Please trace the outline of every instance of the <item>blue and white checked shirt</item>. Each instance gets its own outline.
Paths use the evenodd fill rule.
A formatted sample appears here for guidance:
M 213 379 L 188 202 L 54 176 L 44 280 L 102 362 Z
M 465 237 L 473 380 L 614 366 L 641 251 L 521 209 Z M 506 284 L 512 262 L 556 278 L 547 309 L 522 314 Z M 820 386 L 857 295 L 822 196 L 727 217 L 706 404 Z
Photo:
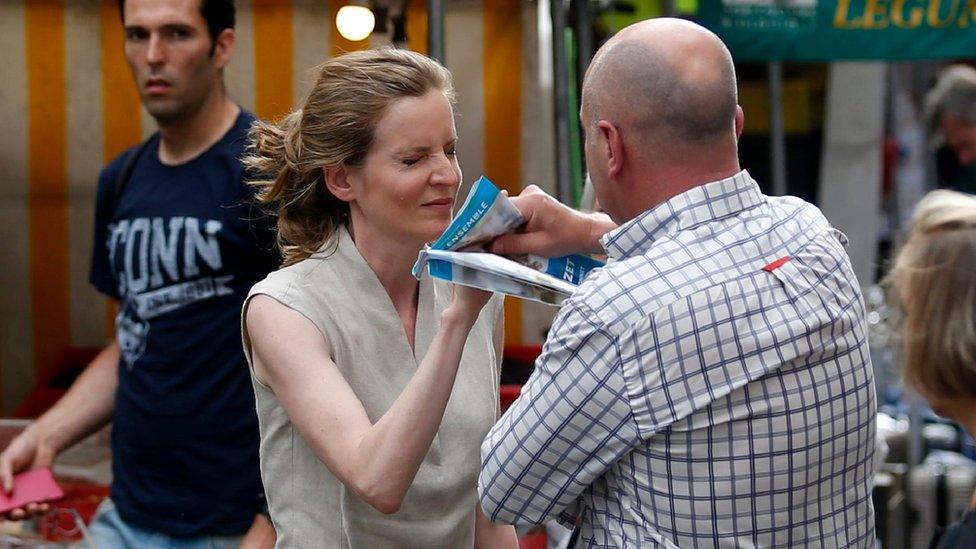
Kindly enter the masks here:
M 684 192 L 604 236 L 603 242 L 612 262 L 589 277 L 559 312 L 535 370 L 519 398 L 490 432 L 483 445 L 479 491 L 483 508 L 494 522 L 536 524 L 557 517 L 571 525 L 581 518 L 581 547 L 871 547 L 874 543 L 874 516 L 870 497 L 875 436 L 875 395 L 860 292 L 844 248 L 847 240 L 812 206 L 793 197 L 765 197 L 745 170 L 733 177 Z

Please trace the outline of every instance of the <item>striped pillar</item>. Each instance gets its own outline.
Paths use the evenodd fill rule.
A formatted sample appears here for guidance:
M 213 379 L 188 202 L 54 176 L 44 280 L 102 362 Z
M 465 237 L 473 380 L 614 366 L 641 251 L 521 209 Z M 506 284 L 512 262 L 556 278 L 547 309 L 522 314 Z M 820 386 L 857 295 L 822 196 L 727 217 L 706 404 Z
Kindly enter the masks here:
M 519 0 L 484 0 L 483 9 L 484 24 L 483 43 L 483 76 L 485 120 L 484 137 L 485 159 L 485 174 L 502 189 L 507 189 L 510 195 L 518 195 L 522 186 L 521 102 L 522 31 L 520 25 L 522 18 L 521 4 Z M 506 343 L 517 343 L 523 342 L 522 301 L 507 298 L 505 314 Z
M 330 18 L 330 3 L 315 0 L 301 0 L 293 3 L 293 105 L 299 107 L 312 84 L 312 69 L 331 57 L 332 45 L 332 31 L 334 24 Z
M 255 55 L 255 41 L 254 37 L 255 25 L 254 16 L 250 0 L 235 0 L 237 9 L 235 30 L 236 42 L 234 51 L 229 66 L 225 67 L 224 80 L 231 98 L 243 107 L 251 112 L 256 114 Z
M 427 4 L 426 0 L 408 0 L 406 8 L 406 27 L 407 47 L 413 51 L 424 54 L 428 54 L 428 43 L 427 39 L 428 27 L 428 19 Z
M 260 118 L 271 120 L 277 119 L 291 111 L 293 100 L 293 53 L 292 8 L 290 3 L 277 0 L 253 0 L 254 42 L 255 108 L 255 114 Z
M 29 391 L 34 379 L 33 324 L 31 320 L 30 278 L 29 211 L 27 206 L 28 184 L 28 143 L 24 136 L 29 127 L 27 114 L 28 90 L 26 60 L 26 17 L 24 5 L 18 2 L 0 2 L 0 66 L 4 68 L 3 97 L 0 101 L 0 127 L 7 129 L 0 133 L 0 171 L 3 175 L 0 185 L 0 234 L 5 235 L 0 241 L 0 255 L 3 267 L 0 272 L 0 307 L 4 313 L 0 317 L 0 412 L 9 413 Z
M 483 64 L 484 19 L 480 0 L 454 3 L 445 15 L 445 41 L 446 65 L 452 74 L 458 102 L 456 121 L 459 139 L 457 146 L 458 159 L 463 172 L 461 196 L 466 195 L 471 183 L 485 172 L 485 148 L 484 144 L 486 111 L 483 79 L 485 75 L 481 68 Z
M 522 70 L 521 135 L 526 137 L 522 141 L 522 185 L 536 184 L 550 194 L 555 194 L 555 151 L 551 51 L 551 38 L 548 33 L 550 17 L 548 3 L 522 3 Z M 524 301 L 522 305 L 522 332 L 525 343 L 538 343 L 543 341 L 557 309 L 540 303 Z
M 27 104 L 28 179 L 30 294 L 31 299 L 35 375 L 53 366 L 60 352 L 70 345 L 68 241 L 67 139 L 64 8 L 59 2 L 27 2 L 25 16 L 28 95 Z
M 142 139 L 141 106 L 140 99 L 124 54 L 124 30 L 121 22 L 116 0 L 102 0 L 100 24 L 101 32 L 101 71 L 103 119 L 102 129 L 104 140 L 103 161 L 108 162 L 128 148 L 138 143 Z
M 68 217 L 69 221 L 70 309 L 71 344 L 75 346 L 100 346 L 105 342 L 111 316 L 106 315 L 105 299 L 91 289 L 88 279 L 91 252 L 97 175 L 103 163 L 105 133 L 102 129 L 105 116 L 101 82 L 102 66 L 102 35 L 100 25 L 102 7 L 100 2 L 65 2 L 65 26 L 67 101 Z M 116 15 L 111 22 L 115 25 L 121 26 Z

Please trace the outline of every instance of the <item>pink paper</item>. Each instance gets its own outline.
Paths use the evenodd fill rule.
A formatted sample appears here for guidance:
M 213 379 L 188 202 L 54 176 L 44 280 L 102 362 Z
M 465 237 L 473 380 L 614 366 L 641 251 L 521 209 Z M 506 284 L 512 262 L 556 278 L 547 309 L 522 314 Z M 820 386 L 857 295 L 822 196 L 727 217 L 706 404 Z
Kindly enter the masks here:
M 63 492 L 57 484 L 50 469 L 42 468 L 20 473 L 14 476 L 14 489 L 12 494 L 8 495 L 0 485 L 0 513 L 5 513 L 13 509 L 23 507 L 29 503 L 35 503 L 46 502 L 59 499 L 64 496 Z

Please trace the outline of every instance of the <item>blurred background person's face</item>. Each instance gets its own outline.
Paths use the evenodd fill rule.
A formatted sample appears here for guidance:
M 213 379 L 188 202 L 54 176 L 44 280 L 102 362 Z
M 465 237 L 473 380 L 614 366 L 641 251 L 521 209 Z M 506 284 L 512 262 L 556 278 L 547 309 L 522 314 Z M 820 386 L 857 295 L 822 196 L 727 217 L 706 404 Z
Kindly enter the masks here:
M 959 118 L 951 115 L 945 115 L 941 121 L 940 128 L 948 147 L 952 149 L 956 154 L 960 164 L 968 166 L 976 163 L 976 124 L 970 124 Z
M 401 241 L 406 240 L 419 245 L 436 239 L 449 225 L 461 177 L 455 150 L 457 138 L 452 107 L 442 91 L 432 90 L 423 96 L 399 99 L 389 106 L 377 125 L 373 143 L 361 166 L 350 166 L 348 180 L 355 197 L 351 204 L 354 227 L 358 232 L 357 221 Z
M 208 31 L 207 24 L 200 11 L 199 0 L 126 0 L 124 13 L 125 35 L 125 54 L 143 103 L 150 114 L 161 123 L 177 121 L 197 111 L 219 83 L 225 56 L 214 56 L 214 45 Z

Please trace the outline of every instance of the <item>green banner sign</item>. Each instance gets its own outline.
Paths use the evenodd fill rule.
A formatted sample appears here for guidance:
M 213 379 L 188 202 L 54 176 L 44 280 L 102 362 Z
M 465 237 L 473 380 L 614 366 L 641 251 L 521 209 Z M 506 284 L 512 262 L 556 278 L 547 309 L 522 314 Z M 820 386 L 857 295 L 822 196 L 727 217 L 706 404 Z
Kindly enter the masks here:
M 957 58 L 976 58 L 976 0 L 729 0 L 700 0 L 699 21 L 721 36 L 737 60 L 777 61 L 890 60 Z

